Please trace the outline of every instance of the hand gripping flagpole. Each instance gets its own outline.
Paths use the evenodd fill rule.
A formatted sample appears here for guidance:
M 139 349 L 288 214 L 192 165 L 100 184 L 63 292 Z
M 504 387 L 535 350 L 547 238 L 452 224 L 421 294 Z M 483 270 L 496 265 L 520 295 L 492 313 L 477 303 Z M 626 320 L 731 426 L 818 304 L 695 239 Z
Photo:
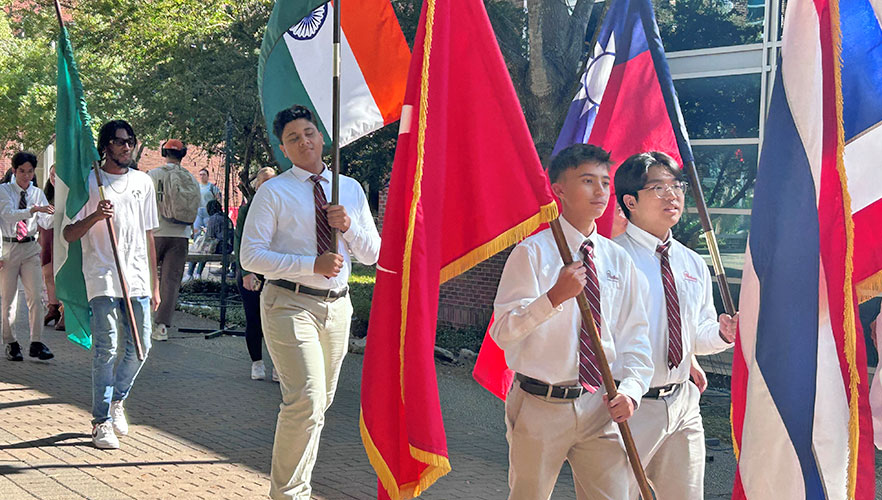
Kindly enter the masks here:
M 133 310 L 130 299 L 129 292 L 119 257 L 116 234 L 110 218 L 106 218 L 106 222 L 111 242 L 111 246 L 120 281 L 128 319 L 137 357 L 139 361 L 143 361 L 145 358 Z M 99 172 L 99 163 L 95 161 L 93 165 L 101 202 L 105 200 L 103 187 Z M 64 24 L 59 0 L 55 0 L 55 9 L 60 28 L 64 30 Z
M 581 314 L 583 323 L 587 328 L 594 352 L 597 358 L 603 382 L 609 401 L 617 396 L 617 388 L 611 370 L 602 345 L 588 301 L 583 290 L 576 298 Z M 638 451 L 627 421 L 618 424 L 630 464 L 640 490 L 641 496 L 644 500 L 650 500 L 654 497 L 639 457 Z M 562 259 L 565 266 L 572 263 L 573 259 L 559 220 L 556 219 L 550 222 L 550 227 Z
M 333 54 L 332 109 L 332 185 L 331 206 L 339 203 L 340 144 L 340 124 L 341 118 L 340 114 L 341 100 L 340 76 L 341 70 L 341 0 L 334 0 L 334 6 Z M 338 230 L 334 229 L 331 236 L 331 251 L 336 253 L 338 249 L 337 240 Z
M 105 219 L 110 239 L 111 246 L 120 282 L 128 320 L 138 360 L 142 362 L 145 358 L 139 334 L 138 328 L 130 298 L 127 282 L 121 263 L 118 250 L 118 241 L 114 227 L 110 218 Z M 95 161 L 93 166 L 99 194 L 100 200 L 105 202 L 104 190 L 99 171 L 99 162 Z M 152 279 L 157 279 L 154 271 Z

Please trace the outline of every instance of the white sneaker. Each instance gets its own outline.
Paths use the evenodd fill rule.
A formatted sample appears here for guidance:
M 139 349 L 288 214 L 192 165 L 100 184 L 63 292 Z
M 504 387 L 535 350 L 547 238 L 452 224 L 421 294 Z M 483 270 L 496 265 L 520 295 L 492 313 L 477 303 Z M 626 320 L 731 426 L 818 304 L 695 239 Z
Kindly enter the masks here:
M 253 362 L 251 368 L 251 380 L 264 380 L 266 376 L 265 370 L 265 366 L 262 360 L 258 360 Z
M 93 426 L 92 435 L 92 442 L 95 447 L 101 449 L 119 449 L 119 441 L 116 435 L 115 435 L 111 421 L 106 421 Z
M 272 371 L 272 381 L 275 382 L 279 382 L 280 380 L 277 372 L 274 367 Z
M 127 435 L 129 430 L 127 419 L 123 407 L 123 401 L 112 401 L 110 408 L 110 412 L 113 430 L 117 436 L 123 437 Z
M 151 334 L 151 339 L 157 341 L 168 341 L 168 326 L 160 323 L 154 324 Z

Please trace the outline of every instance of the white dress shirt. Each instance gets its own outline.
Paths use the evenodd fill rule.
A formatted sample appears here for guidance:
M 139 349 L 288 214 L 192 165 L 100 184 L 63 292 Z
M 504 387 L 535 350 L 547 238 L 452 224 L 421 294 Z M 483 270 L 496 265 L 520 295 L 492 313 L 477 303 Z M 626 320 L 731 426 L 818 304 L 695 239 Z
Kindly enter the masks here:
M 27 236 L 36 236 L 38 226 L 47 229 L 52 229 L 53 215 L 40 212 L 32 214 L 29 209 L 36 205 L 44 206 L 49 204 L 44 192 L 32 184 L 28 185 L 25 198 L 28 208 L 20 209 L 19 204 L 22 190 L 18 185 L 13 177 L 10 182 L 0 185 L 0 229 L 3 237 L 15 238 L 17 234 L 17 223 L 25 219 L 28 231 Z
M 645 302 L 649 318 L 649 336 L 652 347 L 652 357 L 655 368 L 650 387 L 656 387 L 685 382 L 689 379 L 692 354 L 707 355 L 720 352 L 732 346 L 719 336 L 719 325 L 713 299 L 711 277 L 706 264 L 700 256 L 668 235 L 671 244 L 668 255 L 678 294 L 680 308 L 683 355 L 681 363 L 673 369 L 668 369 L 668 332 L 667 309 L 661 274 L 661 260 L 655 249 L 664 242 L 633 224 L 628 224 L 626 232 L 613 240 L 624 248 L 648 283 L 649 293 Z
M 563 263 L 550 228 L 528 238 L 515 247 L 505 264 L 494 304 L 495 320 L 489 334 L 505 352 L 506 361 L 510 368 L 527 376 L 555 385 L 575 383 L 578 379 L 578 361 L 581 315 L 575 297 L 554 308 L 546 294 L 557 281 Z M 649 327 L 642 297 L 647 294 L 647 285 L 626 253 L 617 245 L 594 232 L 585 237 L 561 216 L 560 220 L 575 261 L 581 260 L 578 250 L 585 240 L 591 240 L 594 245 L 594 261 L 599 281 L 601 300 L 601 339 L 608 362 L 614 367 L 613 375 L 620 382 L 618 390 L 638 403 L 648 388 L 653 371 L 648 334 Z
M 380 239 L 362 187 L 352 178 L 340 175 L 339 198 L 351 220 L 350 228 L 338 238 L 337 253 L 343 256 L 345 263 L 337 277 L 329 278 L 313 273 L 317 252 L 314 189 L 311 173 L 293 165 L 289 170 L 265 182 L 257 192 L 250 207 L 241 240 L 240 261 L 244 270 L 264 275 L 267 280 L 282 279 L 319 289 L 340 290 L 347 285 L 351 269 L 350 254 L 363 264 L 372 265 L 377 262 L 380 248 Z M 320 175 L 323 179 L 321 183 L 327 200 L 331 200 L 331 171 L 326 167 Z

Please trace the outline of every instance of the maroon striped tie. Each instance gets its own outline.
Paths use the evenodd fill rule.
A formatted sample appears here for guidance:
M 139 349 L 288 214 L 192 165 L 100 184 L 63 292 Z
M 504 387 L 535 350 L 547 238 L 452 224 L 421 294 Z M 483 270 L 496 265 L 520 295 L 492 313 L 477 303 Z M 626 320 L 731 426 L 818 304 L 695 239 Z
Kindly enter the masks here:
M 683 356 L 683 351 L 681 333 L 681 322 L 679 300 L 673 273 L 670 266 L 668 251 L 671 243 L 669 242 L 657 247 L 656 252 L 660 255 L 661 263 L 661 272 L 664 289 L 668 323 L 668 367 L 672 369 L 676 367 L 681 363 Z
M 319 175 L 312 175 L 310 178 L 314 184 L 315 219 L 316 223 L 317 252 L 319 256 L 329 251 L 331 247 L 331 238 L 332 230 L 328 222 L 327 213 L 324 207 L 327 203 L 324 191 L 321 185 L 323 178 Z
M 602 378 L 597 357 L 594 351 L 588 329 L 583 321 L 580 328 L 579 367 L 579 383 L 588 391 L 592 393 L 601 385 Z M 596 268 L 593 261 L 593 243 L 589 240 L 581 244 L 580 251 L 586 270 L 586 284 L 584 289 L 591 311 L 599 337 L 601 333 L 601 319 L 600 288 Z
M 25 220 L 21 220 L 16 223 L 16 238 L 19 242 L 23 240 L 27 237 L 28 231 L 27 227 L 27 223 Z M 27 209 L 26 191 L 22 189 L 20 198 L 19 209 Z

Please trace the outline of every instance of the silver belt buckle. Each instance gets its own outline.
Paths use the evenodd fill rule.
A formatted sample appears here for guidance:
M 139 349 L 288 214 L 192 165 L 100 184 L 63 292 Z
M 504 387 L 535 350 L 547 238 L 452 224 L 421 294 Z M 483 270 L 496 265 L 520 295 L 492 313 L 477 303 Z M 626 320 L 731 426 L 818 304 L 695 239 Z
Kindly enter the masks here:
M 300 292 L 300 283 L 295 283 L 295 285 L 294 290 L 293 290 L 295 294 L 299 294 Z
M 673 393 L 677 386 L 673 385 L 666 389 L 663 388 L 659 390 L 658 398 L 659 397 L 664 397 Z
M 328 289 L 325 297 L 325 301 L 330 301 L 331 299 L 332 289 Z

